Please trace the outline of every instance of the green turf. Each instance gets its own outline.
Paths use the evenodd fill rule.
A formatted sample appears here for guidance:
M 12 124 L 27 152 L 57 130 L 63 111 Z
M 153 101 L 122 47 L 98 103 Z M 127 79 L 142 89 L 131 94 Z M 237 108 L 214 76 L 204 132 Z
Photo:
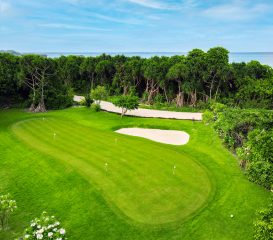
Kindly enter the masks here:
M 126 117 L 122 119 L 117 115 L 103 112 L 96 113 L 84 108 L 50 112 L 45 114 L 31 114 L 16 110 L 0 111 L 0 193 L 11 193 L 17 201 L 19 209 L 11 220 L 9 232 L 0 232 L 0 239 L 13 239 L 19 235 L 30 220 L 45 210 L 59 218 L 67 230 L 70 239 L 237 239 L 252 239 L 252 223 L 255 218 L 255 210 L 267 204 L 270 193 L 249 182 L 239 169 L 236 159 L 222 146 L 220 140 L 210 127 L 198 122 L 156 119 L 143 119 Z M 145 139 L 117 134 L 113 130 L 123 127 L 133 127 L 134 126 L 152 128 L 184 130 L 190 134 L 190 141 L 187 145 L 179 147 L 157 143 Z M 177 166 L 173 175 L 173 165 Z M 107 170 L 104 163 L 108 164 Z M 234 214 L 234 218 L 229 217 Z

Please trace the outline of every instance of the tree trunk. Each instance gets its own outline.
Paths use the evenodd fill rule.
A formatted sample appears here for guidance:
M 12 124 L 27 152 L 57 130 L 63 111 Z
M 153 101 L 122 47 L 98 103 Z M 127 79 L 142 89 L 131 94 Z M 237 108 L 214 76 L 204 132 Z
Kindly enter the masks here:
M 35 110 L 35 105 L 33 101 L 32 103 L 28 110 L 30 112 L 34 112 Z
M 183 107 L 184 105 L 184 93 L 183 92 L 179 92 L 177 95 L 176 99 L 176 103 L 177 107 Z
M 197 94 L 195 89 L 194 91 L 190 93 L 191 97 L 191 101 L 190 105 L 193 106 L 197 105 L 196 104 L 197 98 Z
M 126 114 L 127 110 L 126 108 L 122 108 L 121 117 L 122 119 L 125 114 Z
M 169 101 L 167 93 L 166 87 L 163 87 L 164 94 L 166 99 L 167 103 L 169 103 Z
M 123 95 L 127 95 L 128 93 L 129 86 L 128 88 L 128 86 L 124 86 L 123 89 Z
M 35 112 L 46 112 L 46 109 L 44 101 L 44 79 L 42 79 L 41 82 L 41 94 L 40 101 L 38 105 L 35 110 Z

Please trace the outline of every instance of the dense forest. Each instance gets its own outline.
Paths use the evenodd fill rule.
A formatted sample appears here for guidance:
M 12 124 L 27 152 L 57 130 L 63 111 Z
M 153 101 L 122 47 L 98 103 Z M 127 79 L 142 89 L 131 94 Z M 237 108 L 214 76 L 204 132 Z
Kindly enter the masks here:
M 29 107 L 31 111 L 42 111 L 46 109 L 55 109 L 64 108 L 72 104 L 72 98 L 74 93 L 86 95 L 94 88 L 99 85 L 105 86 L 109 95 L 134 94 L 147 104 L 162 103 L 174 104 L 178 107 L 188 106 L 195 107 L 200 107 L 213 100 L 231 106 L 273 109 L 273 71 L 271 67 L 263 65 L 256 61 L 252 61 L 248 63 L 229 63 L 229 52 L 221 47 L 215 47 L 205 52 L 196 48 L 189 52 L 187 56 L 155 57 L 145 59 L 138 57 L 127 57 L 122 55 L 112 56 L 104 54 L 96 57 L 68 56 L 62 56 L 58 58 L 49 58 L 37 55 L 28 55 L 16 56 L 6 53 L 0 53 L 0 103 L 1 107 L 18 106 Z

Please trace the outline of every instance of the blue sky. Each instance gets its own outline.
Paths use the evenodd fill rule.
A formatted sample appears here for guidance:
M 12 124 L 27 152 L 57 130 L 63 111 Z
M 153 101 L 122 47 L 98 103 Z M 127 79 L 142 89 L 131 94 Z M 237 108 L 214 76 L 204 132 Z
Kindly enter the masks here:
M 118 52 L 147 51 L 152 52 L 157 51 L 186 52 L 194 48 L 199 48 L 206 50 L 214 46 L 223 46 L 233 52 L 267 51 L 273 51 L 273 0 L 233 0 L 229 1 L 217 0 L 105 0 L 0 0 L 0 49 L 12 49 L 24 52 L 58 52 L 62 51 L 75 52 Z

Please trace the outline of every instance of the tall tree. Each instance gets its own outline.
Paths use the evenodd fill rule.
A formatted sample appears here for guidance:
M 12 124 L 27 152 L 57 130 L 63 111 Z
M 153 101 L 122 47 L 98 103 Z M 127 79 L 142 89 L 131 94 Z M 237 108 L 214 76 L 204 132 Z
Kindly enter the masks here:
M 207 52 L 206 56 L 207 68 L 207 75 L 205 79 L 206 87 L 208 90 L 208 94 L 209 100 L 213 98 L 217 99 L 221 85 L 225 82 L 229 65 L 229 52 L 225 48 L 219 47 L 214 47 L 216 48 L 212 48 Z
M 178 107 L 182 107 L 184 104 L 184 99 L 185 91 L 184 86 L 188 83 L 185 81 L 187 81 L 189 73 L 189 70 L 187 65 L 185 62 L 181 62 L 176 64 L 170 68 L 168 73 L 167 76 L 168 79 L 176 81 L 178 89 L 178 92 L 176 98 L 176 103 Z

